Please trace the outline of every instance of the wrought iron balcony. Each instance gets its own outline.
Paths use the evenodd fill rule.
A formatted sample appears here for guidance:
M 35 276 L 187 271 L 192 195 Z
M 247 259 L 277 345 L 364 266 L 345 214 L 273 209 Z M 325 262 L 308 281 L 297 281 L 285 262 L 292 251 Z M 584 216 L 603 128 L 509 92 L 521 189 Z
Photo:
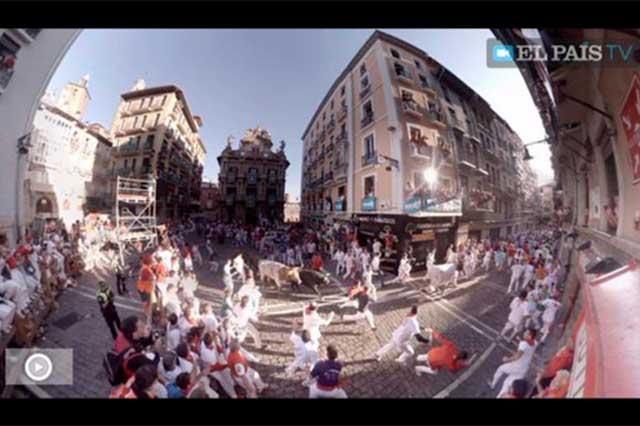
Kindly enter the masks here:
M 402 108 L 405 113 L 418 117 L 422 117 L 422 113 L 420 110 L 418 105 L 416 101 L 410 100 L 411 101 L 404 100 L 402 103 Z
M 348 113 L 347 112 L 347 107 L 345 106 L 346 107 L 342 107 L 338 113 L 337 116 L 338 121 L 342 121 L 342 120 L 346 119 Z
M 365 97 L 371 93 L 371 86 L 370 84 L 360 90 L 360 99 L 364 99 Z
M 429 110 L 426 114 L 427 119 L 433 124 L 437 125 L 441 127 L 446 127 L 446 118 L 445 120 L 444 115 L 442 112 L 438 111 Z
M 365 127 L 374 122 L 374 117 L 373 113 L 369 113 L 362 118 L 361 123 L 361 127 Z
M 362 156 L 362 165 L 363 167 L 371 164 L 375 164 L 377 161 L 377 154 L 374 150 L 374 152 L 368 153 Z

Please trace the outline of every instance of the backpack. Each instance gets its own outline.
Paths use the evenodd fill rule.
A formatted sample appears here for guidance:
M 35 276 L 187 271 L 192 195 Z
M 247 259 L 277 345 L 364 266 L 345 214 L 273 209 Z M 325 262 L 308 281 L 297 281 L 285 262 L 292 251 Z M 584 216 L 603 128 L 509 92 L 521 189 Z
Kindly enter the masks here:
M 125 361 L 134 350 L 134 347 L 129 347 L 119 353 L 112 349 L 103 357 L 103 366 L 109 382 L 112 386 L 116 386 L 124 384 L 126 380 L 125 367 Z

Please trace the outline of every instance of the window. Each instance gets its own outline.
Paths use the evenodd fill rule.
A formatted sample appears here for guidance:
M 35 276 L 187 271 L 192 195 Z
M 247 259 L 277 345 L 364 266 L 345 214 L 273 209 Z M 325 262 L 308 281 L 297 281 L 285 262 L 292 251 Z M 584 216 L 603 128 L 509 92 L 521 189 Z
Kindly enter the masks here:
M 326 119 L 326 112 L 323 112 L 322 119 L 324 122 Z
M 147 117 L 148 116 L 144 115 L 142 120 L 141 127 L 145 127 L 146 119 L 147 121 Z
M 333 110 L 334 108 L 334 100 L 331 100 L 330 105 L 330 109 Z
M 158 114 L 156 114 L 155 122 L 154 123 L 154 127 L 157 127 L 159 122 L 160 116 L 159 112 Z
M 375 142 L 374 135 L 373 134 L 366 136 L 364 139 L 364 154 L 365 158 L 371 158 L 375 156 Z
M 341 92 L 341 96 L 345 96 L 346 90 L 345 86 L 342 86 L 341 89 L 340 94 Z
M 419 74 L 418 76 L 422 86 L 427 87 L 429 86 L 428 81 L 426 76 L 422 74 Z
M 132 128 L 136 128 L 137 126 L 138 118 L 140 117 L 135 117 L 133 123 Z
M 369 176 L 364 179 L 364 192 L 366 197 L 375 197 L 375 176 Z
M 124 162 L 124 167 L 125 169 L 128 168 L 128 159 L 125 159 Z
M 410 132 L 410 139 L 412 142 L 416 142 L 420 141 L 422 137 L 420 129 L 416 127 L 410 126 L 409 130 Z
M 368 76 L 365 76 L 365 77 L 361 79 L 361 90 L 363 90 L 369 87 L 369 83 Z
M 421 69 L 421 65 L 419 61 L 418 60 L 414 60 L 415 66 L 416 64 L 417 69 Z
M 401 64 L 396 62 L 395 64 L 394 62 L 394 68 L 396 75 L 408 77 L 408 73 L 405 68 L 404 65 Z
M 136 168 L 136 164 L 137 160 L 135 157 L 132 161 L 132 165 L 131 168 L 134 172 Z
M 360 74 L 362 77 L 365 73 L 366 75 L 367 70 L 365 64 L 362 64 L 360 68 Z
M 394 49 L 390 49 L 392 57 L 397 58 L 395 59 L 400 59 L 400 54 Z
M 451 103 L 451 100 L 449 95 L 449 91 L 445 88 L 443 88 L 443 91 L 445 99 L 447 102 Z
M 162 97 L 161 104 L 159 105 L 164 106 L 167 99 L 167 95 L 165 95 Z
M 424 174 L 419 172 L 414 172 L 414 188 L 420 188 L 425 182 Z

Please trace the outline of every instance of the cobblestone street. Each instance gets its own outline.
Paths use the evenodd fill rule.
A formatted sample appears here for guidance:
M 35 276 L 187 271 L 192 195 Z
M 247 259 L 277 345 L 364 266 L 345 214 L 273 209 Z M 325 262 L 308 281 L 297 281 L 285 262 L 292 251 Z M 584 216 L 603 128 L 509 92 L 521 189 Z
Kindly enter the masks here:
M 322 344 L 335 343 L 345 364 L 344 375 L 348 396 L 357 398 L 494 397 L 498 391 L 491 391 L 486 384 L 505 355 L 516 349 L 514 344 L 496 341 L 496 337 L 504 324 L 511 296 L 506 294 L 508 274 L 494 271 L 487 275 L 480 274 L 437 297 L 432 297 L 420 290 L 424 283 L 417 275 L 408 285 L 392 284 L 378 291 L 378 302 L 373 305 L 377 328 L 374 332 L 366 322 L 340 322 L 338 304 L 344 300 L 344 289 L 337 286 L 325 290 L 319 302 L 320 313 L 337 312 L 333 323 L 323 331 Z M 105 279 L 115 287 L 114 278 L 103 268 L 84 275 L 78 288 L 67 290 L 59 299 L 60 309 L 50 317 L 46 334 L 40 343 L 41 348 L 74 348 L 74 386 L 45 386 L 32 390 L 39 397 L 106 397 L 111 389 L 102 370 L 102 358 L 113 342 L 95 301 L 95 292 L 98 279 Z M 293 359 L 292 346 L 288 339 L 294 319 L 301 319 L 302 304 L 318 297 L 310 293 L 292 294 L 286 289 L 281 292 L 266 287 L 263 291 L 265 311 L 258 326 L 264 345 L 263 349 L 253 348 L 250 338 L 246 347 L 261 359 L 255 366 L 270 387 L 263 397 L 307 397 L 307 389 L 301 385 L 302 377 L 287 378 L 283 370 Z M 456 374 L 441 371 L 437 376 L 416 377 L 411 359 L 405 366 L 395 362 L 397 353 L 390 353 L 380 362 L 375 361 L 374 352 L 389 340 L 393 330 L 402 322 L 412 304 L 420 304 L 419 320 L 422 327 L 430 327 L 442 332 L 462 349 L 479 355 L 471 367 Z M 221 276 L 202 268 L 198 272 L 200 284 L 197 296 L 219 307 L 222 296 Z M 121 318 L 142 312 L 137 295 L 130 298 L 117 296 L 116 301 Z M 226 258 L 239 250 L 219 246 L 221 258 Z M 426 353 L 428 345 L 414 343 L 417 354 Z M 535 363 L 540 365 L 544 347 L 538 351 Z M 129 288 L 133 290 L 135 285 L 129 281 Z

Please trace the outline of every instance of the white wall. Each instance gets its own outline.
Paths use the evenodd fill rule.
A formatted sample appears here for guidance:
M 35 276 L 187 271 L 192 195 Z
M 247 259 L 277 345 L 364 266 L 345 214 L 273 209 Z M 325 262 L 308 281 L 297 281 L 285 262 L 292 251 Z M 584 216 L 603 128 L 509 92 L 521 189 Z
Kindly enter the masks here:
M 20 136 L 30 132 L 35 111 L 47 85 L 62 58 L 79 33 L 78 29 L 43 29 L 34 41 L 23 46 L 18 53 L 13 77 L 0 97 L 0 156 L 2 163 L 0 170 L 0 181 L 2 185 L 0 192 L 0 232 L 6 232 L 10 245 L 15 242 L 17 231 L 16 227 L 23 225 L 18 218 L 23 214 L 17 209 L 22 202 L 22 196 L 16 189 L 18 184 L 22 185 L 25 158 L 22 155 L 21 164 L 18 164 L 17 141 Z M 0 29 L 3 32 L 8 30 Z

